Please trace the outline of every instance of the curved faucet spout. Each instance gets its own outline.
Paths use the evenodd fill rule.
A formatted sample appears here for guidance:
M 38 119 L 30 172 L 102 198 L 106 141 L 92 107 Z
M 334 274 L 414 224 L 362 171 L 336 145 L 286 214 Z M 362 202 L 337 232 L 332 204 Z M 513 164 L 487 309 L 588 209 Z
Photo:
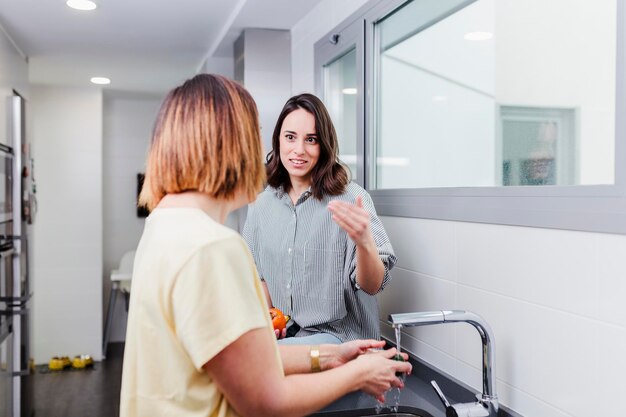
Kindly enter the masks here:
M 389 314 L 389 321 L 394 328 L 399 327 L 407 327 L 462 322 L 469 323 L 477 330 L 480 335 L 482 343 L 482 362 L 483 390 L 482 395 L 479 401 L 482 406 L 494 410 L 497 415 L 498 403 L 495 387 L 496 376 L 495 367 L 495 339 L 491 328 L 485 320 L 477 314 L 472 312 L 461 310 L 443 310 L 441 311 L 430 311 L 394 314 Z M 461 404 L 450 406 L 456 409 L 460 408 Z M 444 401 L 445 397 L 441 400 L 446 405 Z

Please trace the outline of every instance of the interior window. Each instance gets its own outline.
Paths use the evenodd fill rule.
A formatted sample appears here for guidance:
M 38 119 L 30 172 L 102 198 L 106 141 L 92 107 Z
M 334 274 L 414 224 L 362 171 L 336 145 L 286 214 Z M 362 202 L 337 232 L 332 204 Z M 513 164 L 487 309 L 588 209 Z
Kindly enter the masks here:
M 562 0 L 492 0 L 436 2 L 414 0 L 374 23 L 376 50 L 374 155 L 369 160 L 371 176 L 368 187 L 372 189 L 573 185 L 615 184 L 616 1 Z
M 626 119 L 618 116 L 626 107 L 626 3 L 612 0 L 371 0 L 315 44 L 316 89 L 330 108 L 340 136 L 341 155 L 370 194 L 380 215 L 500 224 L 626 234 Z M 349 83 L 348 69 L 356 61 L 356 105 L 343 91 Z M 356 147 L 352 146 L 352 132 L 356 132 Z M 356 149 L 356 172 L 353 156 Z
M 324 66 L 324 100 L 334 124 L 338 136 L 340 159 L 350 168 L 353 180 L 359 179 L 357 169 L 357 95 L 358 91 L 357 80 L 356 49 L 354 48 L 344 55 Z

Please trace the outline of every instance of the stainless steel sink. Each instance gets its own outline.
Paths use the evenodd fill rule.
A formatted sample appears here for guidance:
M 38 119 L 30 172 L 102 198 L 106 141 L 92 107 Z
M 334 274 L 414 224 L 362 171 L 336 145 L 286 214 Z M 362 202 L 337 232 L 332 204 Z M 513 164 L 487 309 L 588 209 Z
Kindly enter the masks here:
M 308 416 L 309 417 L 422 417 L 440 417 L 443 415 L 436 412 L 439 411 L 432 408 L 431 403 L 427 400 L 419 401 L 424 404 L 421 406 L 416 406 L 415 396 L 419 395 L 420 389 L 424 390 L 430 397 L 431 400 L 435 400 L 432 392 L 427 385 L 423 383 L 423 388 L 415 384 L 414 376 L 407 378 L 409 389 L 406 390 L 404 403 L 397 398 L 387 398 L 388 402 L 382 407 L 374 398 L 361 392 L 356 392 L 348 395 L 328 407 Z M 398 404 L 392 407 L 388 404 Z
M 377 414 L 375 410 L 370 408 L 366 409 L 362 409 L 334 411 L 325 411 L 314 414 L 308 417 L 433 417 L 428 413 L 423 413 L 411 407 L 401 407 L 405 409 L 395 413 L 388 410 L 384 410 Z
M 375 414 L 377 413 L 372 414 L 368 410 L 367 414 L 356 414 L 345 412 L 340 412 L 319 414 L 321 416 L 336 417 L 344 416 L 357 417 L 425 417 L 420 414 L 406 413 L 387 413 Z M 315 414 L 316 417 L 318 414 Z

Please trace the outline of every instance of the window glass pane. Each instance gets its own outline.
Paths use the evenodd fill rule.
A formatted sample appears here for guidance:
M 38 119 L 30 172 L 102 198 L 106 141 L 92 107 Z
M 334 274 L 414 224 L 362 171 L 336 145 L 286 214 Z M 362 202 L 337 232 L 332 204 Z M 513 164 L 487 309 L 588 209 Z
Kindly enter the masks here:
M 352 49 L 347 53 L 324 67 L 324 83 L 325 89 L 324 100 L 334 124 L 338 136 L 340 159 L 350 168 L 353 180 L 357 179 L 356 161 L 357 121 L 357 85 L 356 62 L 356 50 Z
M 466 1 L 414 0 L 377 23 L 374 28 L 377 42 L 376 63 L 375 160 L 370 189 L 534 185 L 586 185 L 614 183 L 615 159 L 616 0 L 597 1 L 589 0 L 491 0 Z

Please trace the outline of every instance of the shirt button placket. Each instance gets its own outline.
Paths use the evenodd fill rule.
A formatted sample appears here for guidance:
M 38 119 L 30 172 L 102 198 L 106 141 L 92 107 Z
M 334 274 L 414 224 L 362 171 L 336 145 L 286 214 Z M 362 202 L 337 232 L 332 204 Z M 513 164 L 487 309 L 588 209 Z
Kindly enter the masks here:
M 290 245 L 288 248 L 287 253 L 289 259 L 287 263 L 289 267 L 288 275 L 288 280 L 286 284 L 286 290 L 289 297 L 292 301 L 292 294 L 291 290 L 292 286 L 293 274 L 294 250 L 294 246 L 296 229 L 297 218 L 296 211 L 296 207 L 293 205 L 292 210 L 291 231 L 292 229 L 291 237 L 292 237 Z

